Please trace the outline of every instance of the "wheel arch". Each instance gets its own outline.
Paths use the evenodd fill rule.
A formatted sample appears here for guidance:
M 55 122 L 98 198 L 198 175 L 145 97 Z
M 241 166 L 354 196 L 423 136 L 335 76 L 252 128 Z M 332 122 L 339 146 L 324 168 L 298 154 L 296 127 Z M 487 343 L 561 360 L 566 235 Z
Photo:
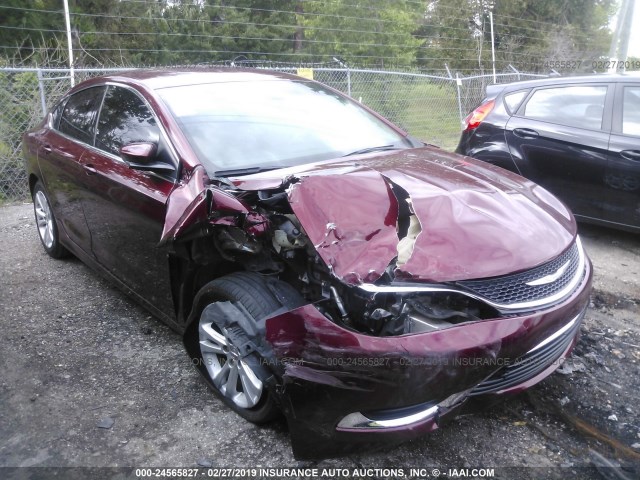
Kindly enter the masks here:
M 205 263 L 199 263 L 176 254 L 169 254 L 169 271 L 175 311 L 178 322 L 183 328 L 185 334 L 191 320 L 194 299 L 201 288 L 208 283 L 216 279 L 237 271 L 241 271 L 240 266 L 219 257 L 213 261 Z
M 36 177 L 38 176 L 33 173 L 30 173 L 28 179 L 28 183 L 30 195 L 33 196 L 33 192 L 35 187 L 35 185 L 39 180 L 42 185 L 43 183 L 40 178 Z

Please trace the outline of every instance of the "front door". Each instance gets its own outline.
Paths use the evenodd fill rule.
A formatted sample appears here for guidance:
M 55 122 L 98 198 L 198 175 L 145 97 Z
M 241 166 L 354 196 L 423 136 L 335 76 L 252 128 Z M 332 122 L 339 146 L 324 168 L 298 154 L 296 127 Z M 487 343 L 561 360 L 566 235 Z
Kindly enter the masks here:
M 119 151 L 123 145 L 136 142 L 159 142 L 159 157 L 172 162 L 160 137 L 157 122 L 148 105 L 137 93 L 127 87 L 109 86 L 98 118 L 94 149 L 88 150 L 80 161 L 92 177 L 92 186 L 83 201 L 83 206 L 91 234 L 92 250 L 98 262 L 157 311 L 173 320 L 175 316 L 170 285 L 168 254 L 165 248 L 158 248 L 162 233 L 166 209 L 167 198 L 174 186 L 174 179 L 133 169 L 121 158 Z

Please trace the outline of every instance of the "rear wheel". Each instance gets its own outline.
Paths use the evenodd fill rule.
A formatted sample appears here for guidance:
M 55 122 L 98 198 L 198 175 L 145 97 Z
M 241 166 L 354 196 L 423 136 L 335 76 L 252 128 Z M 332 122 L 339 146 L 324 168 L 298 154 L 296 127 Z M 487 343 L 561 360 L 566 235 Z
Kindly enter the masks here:
M 198 336 L 199 350 L 203 363 L 212 386 L 220 395 L 226 404 L 246 419 L 254 423 L 264 423 L 277 417 L 279 410 L 264 382 L 272 375 L 258 352 L 247 347 L 252 341 L 244 328 L 237 322 L 227 317 L 216 317 L 206 312 L 207 307 L 218 302 L 230 302 L 243 308 L 252 318 L 254 322 L 258 322 L 284 306 L 291 308 L 302 304 L 302 298 L 287 284 L 274 280 L 267 280 L 258 274 L 246 272 L 236 272 L 208 283 L 198 293 L 196 303 L 200 308 L 198 319 Z M 278 289 L 269 288 L 268 281 L 277 284 Z
M 67 257 L 69 253 L 65 247 L 60 244 L 56 221 L 47 195 L 41 183 L 37 182 L 33 189 L 33 195 L 34 209 L 36 224 L 41 242 L 47 254 L 56 259 Z

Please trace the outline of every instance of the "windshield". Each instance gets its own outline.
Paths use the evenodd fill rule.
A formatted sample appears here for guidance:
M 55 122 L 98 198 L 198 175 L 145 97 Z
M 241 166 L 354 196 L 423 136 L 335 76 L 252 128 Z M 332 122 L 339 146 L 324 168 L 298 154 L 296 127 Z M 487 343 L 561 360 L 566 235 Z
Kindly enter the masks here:
M 305 81 L 270 79 L 259 81 L 243 81 L 180 86 L 161 89 L 158 92 L 173 114 L 198 157 L 210 175 L 241 174 L 243 169 L 250 169 L 245 173 L 252 173 L 259 170 L 293 166 L 362 152 L 398 148 L 411 148 L 411 142 L 355 102 L 337 94 L 317 83 Z

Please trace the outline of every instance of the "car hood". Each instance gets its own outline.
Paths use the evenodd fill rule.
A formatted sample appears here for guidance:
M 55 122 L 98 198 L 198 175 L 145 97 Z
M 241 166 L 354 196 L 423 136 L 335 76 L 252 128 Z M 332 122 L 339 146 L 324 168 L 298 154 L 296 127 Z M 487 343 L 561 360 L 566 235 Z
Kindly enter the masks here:
M 321 257 L 336 276 L 353 285 L 377 281 L 391 265 L 396 280 L 427 282 L 439 282 L 499 276 L 535 267 L 559 255 L 571 244 L 576 234 L 576 226 L 572 215 L 563 204 L 541 187 L 521 177 L 473 159 L 445 152 L 434 146 L 322 162 L 230 179 L 238 189 L 252 191 L 286 188 L 291 207 Z M 396 263 L 399 241 L 397 225 L 401 202 L 409 202 L 419 222 L 417 237 L 408 241 L 409 256 L 401 265 Z

